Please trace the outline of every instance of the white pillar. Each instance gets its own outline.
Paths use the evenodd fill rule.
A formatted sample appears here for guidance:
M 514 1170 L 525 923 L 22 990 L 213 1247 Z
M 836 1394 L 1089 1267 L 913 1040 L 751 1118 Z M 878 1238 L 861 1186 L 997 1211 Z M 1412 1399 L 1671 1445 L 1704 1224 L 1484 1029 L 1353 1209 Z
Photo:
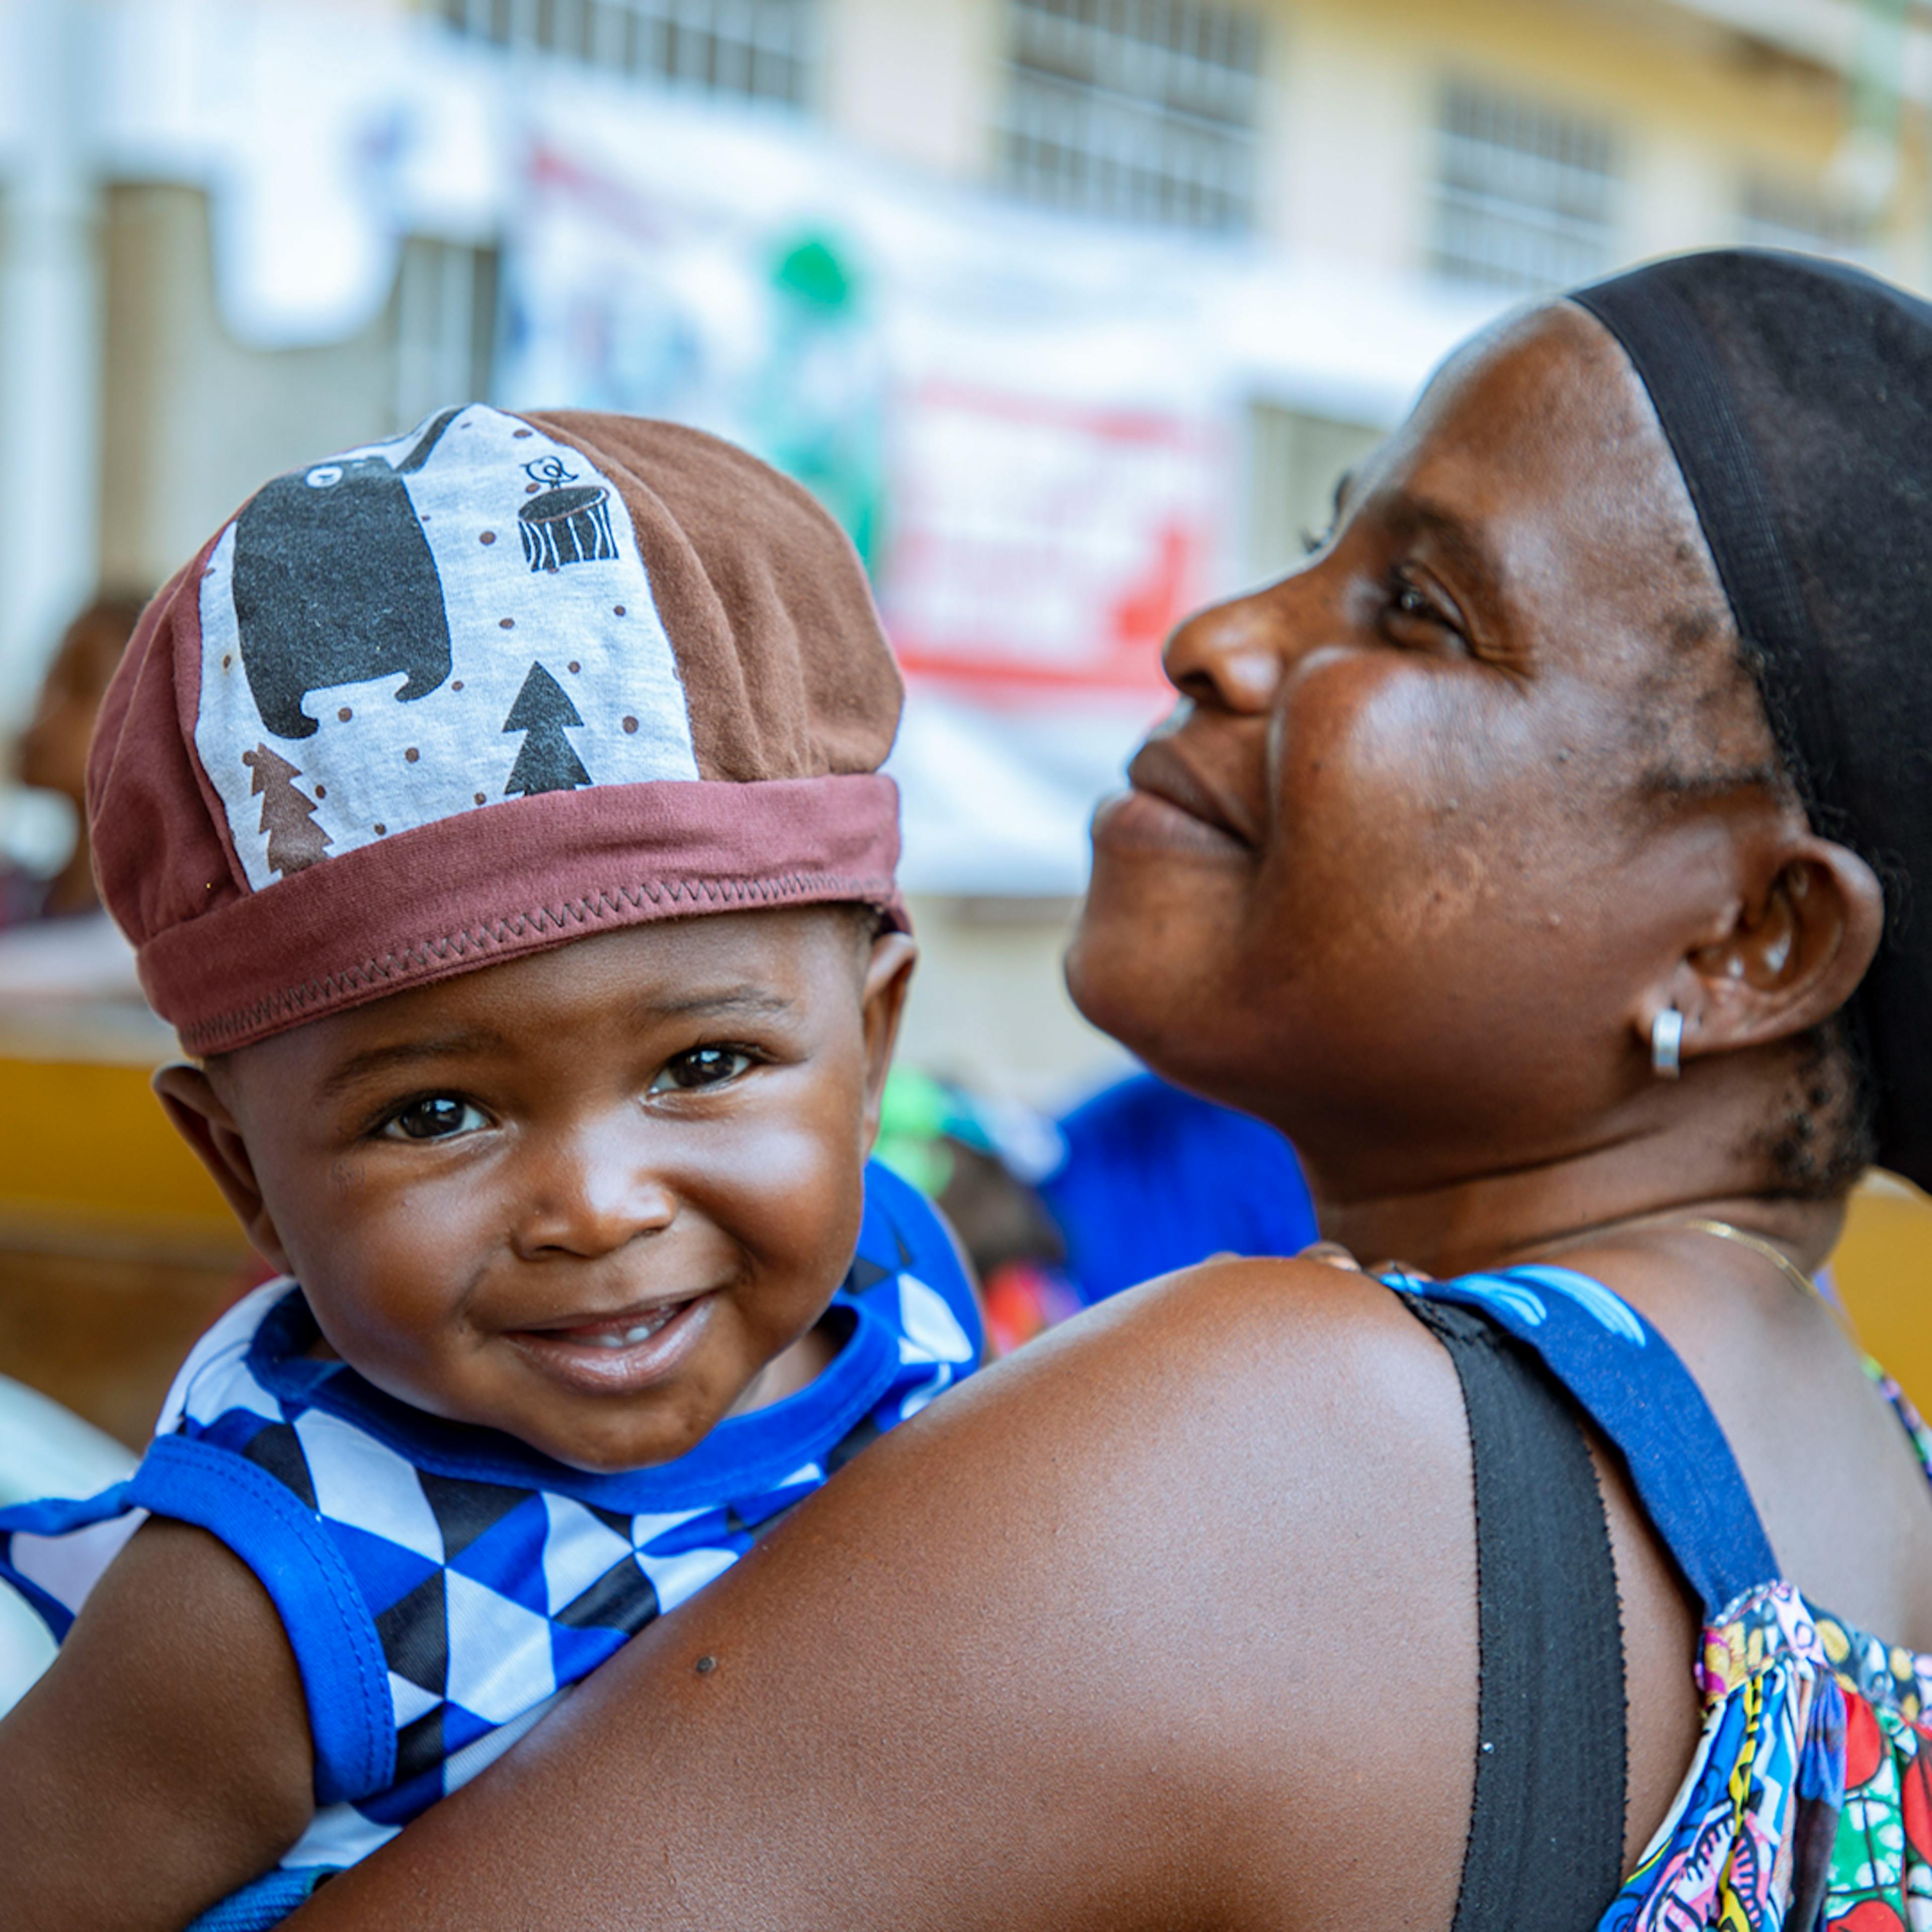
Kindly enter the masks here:
M 86 147 L 87 20 L 74 0 L 15 0 L 0 20 L 0 40 L 16 70 L 12 93 L 18 118 L 0 185 L 0 730 L 12 727 L 31 704 L 46 657 L 65 621 L 94 591 L 98 567 L 101 298 L 96 185 Z

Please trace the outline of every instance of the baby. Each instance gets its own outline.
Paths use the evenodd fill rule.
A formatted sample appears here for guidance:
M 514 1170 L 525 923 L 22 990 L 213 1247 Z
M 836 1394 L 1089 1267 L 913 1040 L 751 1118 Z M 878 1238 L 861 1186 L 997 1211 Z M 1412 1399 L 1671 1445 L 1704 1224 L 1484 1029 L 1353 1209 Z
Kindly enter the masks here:
M 513 416 L 476 405 L 268 484 L 150 607 L 106 699 L 89 767 L 92 831 L 103 899 L 135 944 L 148 996 L 200 1059 L 157 1076 L 161 1099 L 280 1278 L 247 1298 L 196 1345 L 135 1477 L 98 1497 L 0 1511 L 0 1570 L 64 1640 L 55 1666 L 0 1726 L 0 1881 L 10 1928 L 266 1925 L 489 1762 L 630 1636 L 727 1569 L 775 1517 L 976 1364 L 980 1319 L 947 1234 L 929 1208 L 867 1156 L 914 952 L 896 887 L 896 792 L 879 770 L 897 724 L 900 686 L 852 550 L 805 493 L 733 447 L 674 425 L 588 415 Z

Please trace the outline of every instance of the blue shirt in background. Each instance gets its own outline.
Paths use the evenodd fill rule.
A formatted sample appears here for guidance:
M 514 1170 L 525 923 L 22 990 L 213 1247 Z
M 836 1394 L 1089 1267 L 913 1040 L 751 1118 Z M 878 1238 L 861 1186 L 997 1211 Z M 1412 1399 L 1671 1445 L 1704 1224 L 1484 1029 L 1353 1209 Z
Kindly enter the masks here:
M 1058 1121 L 1067 1149 L 1065 1161 L 1037 1187 L 1067 1242 L 1066 1272 L 1088 1306 L 1146 1280 L 1226 1251 L 1244 1255 L 1293 1255 L 1317 1237 L 1312 1207 L 1293 1148 L 1279 1132 L 1254 1119 L 1182 1091 L 1150 1073 L 1138 1073 L 1103 1090 Z

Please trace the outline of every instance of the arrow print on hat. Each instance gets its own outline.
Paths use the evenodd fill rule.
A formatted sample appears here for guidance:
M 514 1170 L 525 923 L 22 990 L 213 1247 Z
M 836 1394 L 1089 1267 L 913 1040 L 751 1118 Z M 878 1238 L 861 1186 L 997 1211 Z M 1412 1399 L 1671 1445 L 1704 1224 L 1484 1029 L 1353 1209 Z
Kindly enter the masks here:
M 526 732 L 506 788 L 506 796 L 518 793 L 526 796 L 591 784 L 592 780 L 565 734 L 567 728 L 581 727 L 584 722 L 566 692 L 541 664 L 533 662 L 502 728 L 503 732 Z

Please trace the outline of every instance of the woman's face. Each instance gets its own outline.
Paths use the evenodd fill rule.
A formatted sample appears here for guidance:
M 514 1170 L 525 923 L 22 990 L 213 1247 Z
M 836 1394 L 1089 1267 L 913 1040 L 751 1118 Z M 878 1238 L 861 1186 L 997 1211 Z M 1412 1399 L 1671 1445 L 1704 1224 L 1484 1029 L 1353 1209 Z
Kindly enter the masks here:
M 1171 1077 L 1276 1120 L 1321 1167 L 1344 1161 L 1366 1186 L 1391 1162 L 1409 1182 L 1454 1180 L 1458 1167 L 1576 1150 L 1646 1078 L 1636 1008 L 1682 951 L 1710 882 L 1722 811 L 1672 812 L 1670 771 L 1765 762 L 1771 748 L 1685 490 L 1640 385 L 1608 335 L 1576 309 L 1540 310 L 1464 351 L 1437 379 L 1410 422 L 1348 483 L 1330 540 L 1293 576 L 1192 619 L 1168 644 L 1164 663 L 1182 700 L 1130 768 L 1133 789 L 1097 815 L 1092 890 L 1067 964 L 1082 1010 Z

